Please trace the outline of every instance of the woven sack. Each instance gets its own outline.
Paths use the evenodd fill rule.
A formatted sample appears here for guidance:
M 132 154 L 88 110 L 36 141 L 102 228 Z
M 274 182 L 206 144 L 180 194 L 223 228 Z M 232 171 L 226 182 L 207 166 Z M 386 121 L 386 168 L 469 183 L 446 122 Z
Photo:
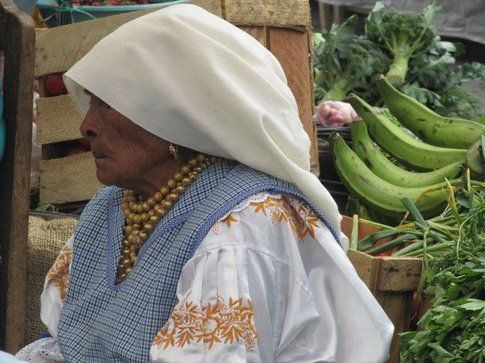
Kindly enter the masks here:
M 40 299 L 46 274 L 54 262 L 60 250 L 73 232 L 78 220 L 74 218 L 65 218 L 65 217 L 46 220 L 40 217 L 30 216 L 29 221 L 28 254 L 28 268 L 26 320 L 25 335 L 25 345 L 38 339 L 40 334 L 47 331 L 40 319 Z

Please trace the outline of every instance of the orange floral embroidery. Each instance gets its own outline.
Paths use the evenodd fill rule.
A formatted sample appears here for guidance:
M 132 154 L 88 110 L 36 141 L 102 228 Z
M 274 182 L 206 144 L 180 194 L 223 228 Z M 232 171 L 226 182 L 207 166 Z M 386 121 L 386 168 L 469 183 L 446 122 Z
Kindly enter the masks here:
M 299 203 L 292 203 L 296 205 L 294 207 L 288 197 L 276 198 L 269 197 L 261 202 L 253 202 L 249 204 L 255 208 L 254 213 L 262 212 L 266 216 L 268 210 L 272 223 L 275 225 L 284 222 L 289 223 L 295 236 L 301 241 L 308 235 L 314 238 L 315 236 L 315 228 L 319 228 L 318 224 L 319 218 L 310 208 Z
M 290 197 L 284 196 L 280 198 L 267 197 L 265 200 L 257 202 L 251 202 L 248 204 L 254 208 L 254 213 L 261 213 L 265 216 L 269 216 L 273 225 L 284 222 L 289 224 L 295 236 L 302 242 L 305 237 L 309 234 L 313 239 L 315 236 L 315 229 L 319 227 L 319 217 L 313 211 L 313 210 L 299 201 Z M 228 228 L 240 221 L 231 213 L 213 225 L 211 229 L 214 234 L 219 233 L 223 224 Z
M 220 296 L 215 304 L 208 304 L 204 309 L 190 301 L 184 301 L 175 307 L 170 318 L 154 339 L 153 344 L 162 349 L 166 349 L 170 346 L 176 346 L 180 348 L 193 343 L 203 341 L 211 349 L 215 343 L 231 344 L 242 341 L 249 350 L 254 350 L 256 345 L 256 340 L 258 335 L 255 329 L 253 317 L 254 313 L 252 300 L 248 299 L 247 303 L 244 303 L 242 298 L 234 300 L 230 297 L 227 305 Z
M 231 214 L 230 213 L 227 217 L 221 220 L 220 219 L 220 223 L 226 223 L 227 227 L 230 228 L 232 222 L 237 222 L 238 220 Z
M 72 251 L 68 245 L 65 245 L 61 250 L 56 260 L 51 268 L 47 274 L 47 279 L 51 282 L 55 284 L 60 290 L 60 295 L 63 302 L 67 296 L 67 291 L 69 284 L 69 268 L 71 263 L 72 255 Z

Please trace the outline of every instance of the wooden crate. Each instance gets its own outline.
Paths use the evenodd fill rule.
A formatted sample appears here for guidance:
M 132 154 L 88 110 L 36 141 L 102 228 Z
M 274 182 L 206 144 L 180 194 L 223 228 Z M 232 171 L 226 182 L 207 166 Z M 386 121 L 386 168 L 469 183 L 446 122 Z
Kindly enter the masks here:
M 29 202 L 29 191 L 32 121 L 32 94 L 34 67 L 34 56 L 35 38 L 33 20 L 26 14 L 21 12 L 12 0 L 0 0 L 0 49 L 4 51 L 5 58 L 4 77 L 4 118 L 6 126 L 5 152 L 0 165 L 0 331 L 0 349 L 14 351 L 19 348 L 23 337 L 23 330 L 25 305 L 27 270 L 26 266 Z
M 363 281 L 369 288 L 395 326 L 395 331 L 391 346 L 390 355 L 388 362 L 395 363 L 399 362 L 399 339 L 398 334 L 408 330 L 409 326 L 414 291 L 418 289 L 422 267 L 422 260 L 418 258 L 392 257 L 373 257 L 361 252 L 349 250 L 348 255 L 358 274 Z M 359 222 L 359 239 L 377 231 L 379 229 L 363 222 Z M 342 230 L 346 235 L 350 236 L 352 227 L 352 219 L 345 216 L 342 225 Z
M 82 121 L 68 95 L 48 98 L 43 83 L 44 77 L 52 73 L 66 71 L 101 39 L 124 23 L 149 12 L 149 10 L 126 14 L 48 29 L 37 29 L 36 34 L 36 49 L 35 76 L 40 79 L 40 98 L 37 103 L 38 113 L 38 142 L 43 146 L 43 159 L 40 165 L 40 203 L 67 203 L 90 199 L 100 185 L 95 175 L 95 167 L 92 155 L 76 156 L 66 156 L 61 153 L 64 143 L 82 138 L 78 128 Z M 318 156 L 315 127 L 312 121 L 313 106 L 311 22 L 309 2 L 305 0 L 275 0 L 270 2 L 229 0 L 196 0 L 191 2 L 199 5 L 234 24 L 249 33 L 272 52 L 280 62 L 286 74 L 289 86 L 296 98 L 302 122 L 312 141 L 311 156 L 313 173 L 318 174 Z

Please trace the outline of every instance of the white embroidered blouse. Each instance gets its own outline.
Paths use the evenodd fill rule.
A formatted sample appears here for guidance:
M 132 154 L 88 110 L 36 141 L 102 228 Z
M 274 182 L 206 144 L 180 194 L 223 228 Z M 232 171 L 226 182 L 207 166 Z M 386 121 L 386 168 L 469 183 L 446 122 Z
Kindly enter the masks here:
M 151 362 L 380 362 L 386 361 L 393 330 L 392 324 L 360 279 L 326 226 L 308 206 L 291 197 L 261 193 L 247 199 L 217 222 L 184 267 L 178 283 L 177 295 L 179 300 L 167 322 L 153 339 L 150 354 Z M 62 362 L 63 358 L 57 343 L 57 324 L 69 286 L 69 273 L 73 240 L 71 236 L 47 275 L 41 299 L 41 318 L 52 337 L 40 339 L 22 349 L 16 357 L 21 360 L 38 363 Z

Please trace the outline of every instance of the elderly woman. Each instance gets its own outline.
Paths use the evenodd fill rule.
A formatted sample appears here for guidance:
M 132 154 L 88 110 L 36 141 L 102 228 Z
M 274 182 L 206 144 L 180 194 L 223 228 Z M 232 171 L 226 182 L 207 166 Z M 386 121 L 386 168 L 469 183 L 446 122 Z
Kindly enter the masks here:
M 194 5 L 176 5 L 133 20 L 106 37 L 64 75 L 66 85 L 84 120 L 80 129 L 93 150 L 99 180 L 108 187 L 102 188 L 87 206 L 74 233 L 61 252 L 46 279 L 42 300 L 41 316 L 50 334 L 19 351 L 17 359 L 35 362 L 385 362 L 393 330 L 392 324 L 359 278 L 345 255 L 345 239 L 340 233 L 340 217 L 335 203 L 309 169 L 309 140 L 300 123 L 297 106 L 282 69 L 273 55 L 248 34 Z

